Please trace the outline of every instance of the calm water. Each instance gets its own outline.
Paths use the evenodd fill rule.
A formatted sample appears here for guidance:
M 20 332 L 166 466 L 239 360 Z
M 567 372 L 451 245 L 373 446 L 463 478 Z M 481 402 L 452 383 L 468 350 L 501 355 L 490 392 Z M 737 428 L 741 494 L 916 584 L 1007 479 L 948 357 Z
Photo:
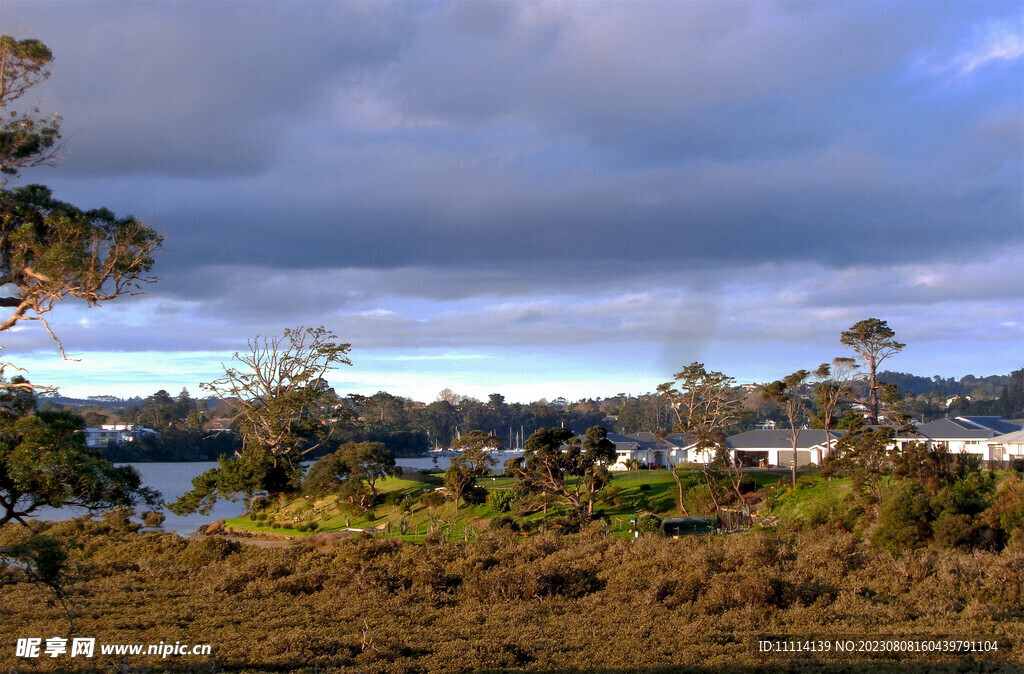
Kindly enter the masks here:
M 141 475 L 143 484 L 161 492 L 166 503 L 172 502 L 191 489 L 192 479 L 209 469 L 217 466 L 217 462 L 193 462 L 189 463 L 130 463 Z M 193 533 L 201 526 L 214 520 L 235 517 L 243 512 L 242 502 L 218 501 L 210 514 L 204 515 L 177 516 L 165 510 L 166 520 L 163 526 L 164 530 L 185 535 Z M 403 458 L 397 460 L 398 465 L 411 470 L 446 470 L 450 462 L 449 457 L 437 457 L 436 464 L 433 458 Z M 63 520 L 82 515 L 84 511 L 80 509 L 63 508 L 59 509 L 41 509 L 35 519 L 46 520 Z M 514 454 L 501 452 L 493 454 L 499 471 L 503 462 Z

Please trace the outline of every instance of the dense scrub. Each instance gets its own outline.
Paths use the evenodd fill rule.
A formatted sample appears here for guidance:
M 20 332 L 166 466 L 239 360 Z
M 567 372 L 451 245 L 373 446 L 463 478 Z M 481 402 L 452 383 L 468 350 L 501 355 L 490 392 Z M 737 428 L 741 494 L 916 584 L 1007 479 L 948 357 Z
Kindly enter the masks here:
M 866 672 L 883 663 L 925 663 L 986 671 L 1013 671 L 1024 665 L 1021 628 L 1024 623 L 1024 548 L 1012 544 L 998 554 L 929 548 L 897 554 L 861 543 L 853 534 L 823 529 L 782 534 L 767 532 L 676 540 L 654 537 L 614 538 L 601 521 L 572 536 L 538 535 L 522 538 L 504 529 L 485 532 L 472 542 L 415 545 L 379 538 L 349 539 L 332 547 L 252 548 L 218 538 L 184 540 L 172 535 L 133 533 L 130 526 L 76 520 L 45 527 L 48 535 L 66 543 L 76 636 L 93 636 L 101 643 L 213 643 L 214 657 L 183 656 L 162 661 L 138 657 L 90 661 L 97 668 L 286 669 L 352 667 L 362 671 L 460 671 L 484 669 L 551 670 L 787 666 L 797 669 L 842 662 Z M 819 639 L 944 637 L 999 640 L 999 651 L 983 654 L 768 655 L 757 652 L 757 640 L 768 635 Z M 0 594 L 0 618 L 8 642 L 0 652 L 0 668 L 68 669 L 70 659 L 16 660 L 13 637 L 67 635 L 68 624 L 62 609 L 38 586 L 17 583 Z M 27 535 L 23 527 L 0 530 L 0 546 L 11 546 Z

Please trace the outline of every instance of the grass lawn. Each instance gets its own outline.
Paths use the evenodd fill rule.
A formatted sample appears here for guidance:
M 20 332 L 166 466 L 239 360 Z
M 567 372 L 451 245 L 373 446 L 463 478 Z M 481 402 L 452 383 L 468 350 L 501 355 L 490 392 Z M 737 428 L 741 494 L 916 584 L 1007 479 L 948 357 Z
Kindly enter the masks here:
M 266 513 L 271 519 L 252 520 L 248 515 L 229 519 L 224 522 L 229 529 L 299 537 L 354 529 L 420 543 L 432 527 L 451 537 L 458 538 L 474 535 L 471 530 L 486 527 L 490 519 L 502 514 L 485 504 L 471 506 L 464 504 L 456 511 L 452 502 L 430 509 L 418 500 L 420 494 L 443 484 L 444 472 L 426 475 L 386 478 L 376 484 L 383 502 L 367 514 L 339 506 L 334 495 L 315 500 L 300 496 L 278 509 L 271 509 Z M 616 531 L 628 531 L 631 517 L 648 511 L 662 517 L 677 515 L 677 484 L 669 470 L 615 471 L 612 483 L 601 495 L 595 505 L 595 515 L 606 517 Z M 821 503 L 823 498 L 840 499 L 833 486 L 816 488 L 798 487 L 796 501 L 786 496 L 784 509 L 775 514 L 798 517 L 806 510 Z M 760 488 L 773 486 L 789 478 L 788 471 L 753 470 L 747 474 Z M 513 478 L 496 476 L 479 479 L 478 484 L 490 491 L 509 489 L 515 484 Z M 553 504 L 546 513 L 536 512 L 516 518 L 522 524 L 565 513 L 565 506 Z M 692 484 L 698 484 L 699 468 L 683 474 Z M 317 525 L 315 529 L 308 528 L 313 521 Z

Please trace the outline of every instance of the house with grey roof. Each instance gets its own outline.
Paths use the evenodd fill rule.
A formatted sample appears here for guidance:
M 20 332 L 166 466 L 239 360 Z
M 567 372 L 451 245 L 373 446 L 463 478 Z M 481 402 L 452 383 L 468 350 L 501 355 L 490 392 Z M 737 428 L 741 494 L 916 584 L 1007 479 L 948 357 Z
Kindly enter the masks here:
M 1018 460 L 1024 460 L 1024 429 L 994 437 L 984 443 L 988 446 L 988 454 L 993 462 L 1012 462 Z
M 952 453 L 967 453 L 977 456 L 984 462 L 999 462 L 1006 461 L 1005 445 L 1015 443 L 991 443 L 996 437 L 1015 433 L 1022 430 L 1021 422 L 993 416 L 962 416 L 953 418 L 944 418 L 917 426 L 913 432 L 899 434 L 895 439 L 897 447 L 902 449 L 912 442 L 923 442 L 929 447 L 942 447 Z
M 609 469 L 614 470 L 627 470 L 630 462 L 634 460 L 649 468 L 668 468 L 675 464 L 682 463 L 692 459 L 692 443 L 686 434 L 672 434 L 660 438 L 653 433 L 643 432 L 626 435 L 610 433 L 606 437 L 616 445 L 616 461 Z
M 731 436 L 726 439 L 726 445 L 731 449 L 733 461 L 737 460 L 748 466 L 792 467 L 793 458 L 792 431 L 777 429 L 773 430 L 759 429 Z M 827 433 L 820 429 L 801 429 L 797 438 L 796 453 L 797 466 L 820 464 L 823 459 L 843 434 L 843 432 L 834 430 Z

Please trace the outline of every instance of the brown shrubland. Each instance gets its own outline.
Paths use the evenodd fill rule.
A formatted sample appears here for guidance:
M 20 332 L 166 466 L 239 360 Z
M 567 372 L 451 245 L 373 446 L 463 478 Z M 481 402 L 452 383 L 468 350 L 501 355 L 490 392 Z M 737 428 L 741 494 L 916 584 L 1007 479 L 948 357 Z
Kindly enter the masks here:
M 920 666 L 949 671 L 1017 671 L 1024 663 L 1021 629 L 1024 620 L 1024 550 L 1013 544 L 997 553 L 926 547 L 897 554 L 863 542 L 852 534 L 823 527 L 797 532 L 758 531 L 735 535 L 674 540 L 650 535 L 634 539 L 611 537 L 601 521 L 567 537 L 547 534 L 525 537 L 507 530 L 484 531 L 471 543 L 437 540 L 421 546 L 380 538 L 347 538 L 332 546 L 260 549 L 214 537 L 194 541 L 81 519 L 39 527 L 64 544 L 69 556 L 67 584 L 77 636 L 95 637 L 99 643 L 211 643 L 214 656 L 93 658 L 87 665 L 96 669 L 261 670 L 350 668 L 370 672 L 433 672 L 487 670 L 637 670 L 667 668 L 810 671 L 842 665 L 849 671 L 901 670 Z M 44 588 L 23 582 L 3 588 L 0 617 L 8 643 L 0 652 L 3 669 L 64 670 L 72 661 L 66 658 L 18 660 L 11 645 L 16 637 L 68 636 L 68 617 Z M 986 653 L 759 653 L 756 642 L 763 639 L 968 639 L 998 641 L 1000 649 Z M 0 530 L 0 546 L 12 546 L 29 534 L 22 527 Z

